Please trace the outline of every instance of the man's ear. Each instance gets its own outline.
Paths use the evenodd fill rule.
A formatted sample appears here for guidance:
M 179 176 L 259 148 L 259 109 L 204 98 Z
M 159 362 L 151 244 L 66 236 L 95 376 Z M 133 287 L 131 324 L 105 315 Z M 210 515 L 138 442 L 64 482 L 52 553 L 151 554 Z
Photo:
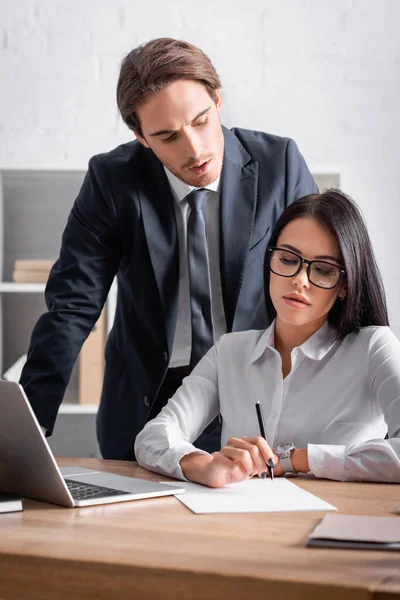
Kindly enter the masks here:
M 136 137 L 139 142 L 145 147 L 148 148 L 150 148 L 149 144 L 147 142 L 144 137 L 135 132 Z
M 220 114 L 220 113 L 222 106 L 222 101 L 221 90 L 218 88 L 215 93 L 215 102 L 218 114 Z

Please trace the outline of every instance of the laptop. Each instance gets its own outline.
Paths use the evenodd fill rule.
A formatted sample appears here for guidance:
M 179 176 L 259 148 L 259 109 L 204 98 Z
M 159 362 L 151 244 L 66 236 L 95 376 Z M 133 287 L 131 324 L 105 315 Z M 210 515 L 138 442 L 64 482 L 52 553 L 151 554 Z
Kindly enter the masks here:
M 171 484 L 165 484 L 78 467 L 69 467 L 59 468 L 26 396 L 23 389 L 18 383 L 0 380 L 0 491 L 8 492 L 21 496 L 56 504 L 66 507 L 78 507 L 134 500 L 179 494 L 185 492 L 184 488 Z

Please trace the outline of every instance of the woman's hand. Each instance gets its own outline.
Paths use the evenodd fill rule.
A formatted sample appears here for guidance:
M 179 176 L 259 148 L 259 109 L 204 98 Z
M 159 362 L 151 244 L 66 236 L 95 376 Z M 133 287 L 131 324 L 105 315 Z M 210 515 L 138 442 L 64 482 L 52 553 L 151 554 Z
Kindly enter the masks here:
M 277 464 L 277 458 L 263 437 L 248 437 L 236 438 L 229 438 L 227 445 L 211 456 L 198 453 L 192 453 L 183 457 L 180 462 L 180 466 L 184 475 L 187 479 L 215 488 L 221 487 L 227 484 L 246 480 L 254 474 L 268 473 L 267 462 L 271 457 Z M 283 473 L 279 464 L 274 471 L 277 476 Z

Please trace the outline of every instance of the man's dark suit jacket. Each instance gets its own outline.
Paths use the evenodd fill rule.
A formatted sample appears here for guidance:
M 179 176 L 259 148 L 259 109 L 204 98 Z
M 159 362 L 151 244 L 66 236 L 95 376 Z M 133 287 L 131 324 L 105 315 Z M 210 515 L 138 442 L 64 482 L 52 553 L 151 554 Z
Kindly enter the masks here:
M 22 374 L 21 381 L 40 424 L 52 432 L 57 413 L 81 346 L 98 319 L 115 274 L 118 278 L 118 298 L 114 325 L 107 341 L 105 352 L 106 365 L 103 388 L 97 420 L 97 430 L 101 451 L 105 458 L 124 459 L 132 450 L 137 433 L 143 428 L 167 370 L 172 350 L 178 310 L 179 257 L 177 232 L 171 191 L 162 165 L 152 151 L 135 141 L 117 147 L 111 152 L 93 157 L 80 192 L 72 208 L 62 239 L 60 255 L 51 272 L 45 292 L 48 312 L 41 316 L 33 331 L 27 362 Z M 303 158 L 292 140 L 249 130 L 224 128 L 225 145 L 221 184 L 220 266 L 224 308 L 228 332 L 264 328 L 267 324 L 263 287 L 263 258 L 272 229 L 285 207 L 296 199 L 318 190 Z

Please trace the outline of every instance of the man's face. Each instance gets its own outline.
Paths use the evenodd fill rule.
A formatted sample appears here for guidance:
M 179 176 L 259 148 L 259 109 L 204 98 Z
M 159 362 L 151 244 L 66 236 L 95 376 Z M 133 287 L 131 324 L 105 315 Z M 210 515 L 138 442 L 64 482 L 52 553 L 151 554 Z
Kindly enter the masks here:
M 151 148 L 160 161 L 177 177 L 193 187 L 203 187 L 213 182 L 221 174 L 224 145 L 223 134 L 219 118 L 221 99 L 219 89 L 214 103 L 203 84 L 189 80 L 177 80 L 162 90 L 155 93 L 143 104 L 138 108 L 137 113 L 142 129 L 143 136 L 137 135 L 138 140 L 145 146 Z

